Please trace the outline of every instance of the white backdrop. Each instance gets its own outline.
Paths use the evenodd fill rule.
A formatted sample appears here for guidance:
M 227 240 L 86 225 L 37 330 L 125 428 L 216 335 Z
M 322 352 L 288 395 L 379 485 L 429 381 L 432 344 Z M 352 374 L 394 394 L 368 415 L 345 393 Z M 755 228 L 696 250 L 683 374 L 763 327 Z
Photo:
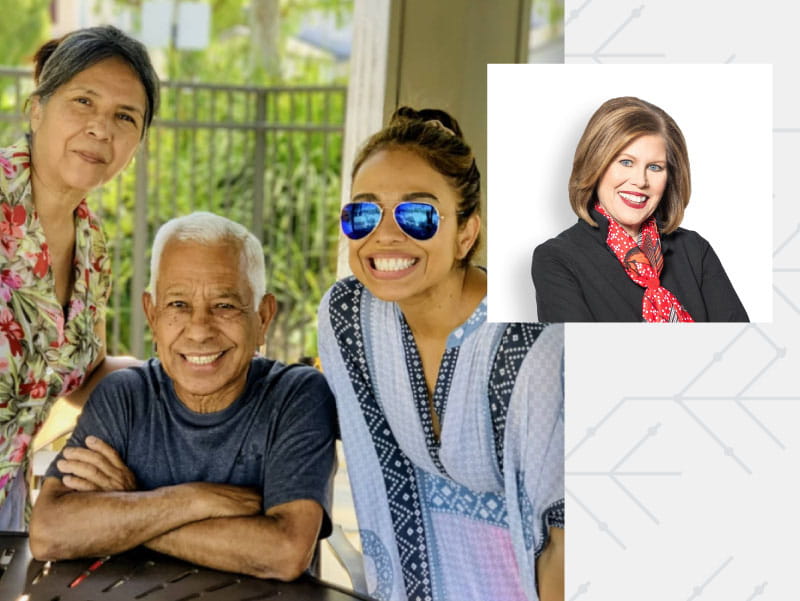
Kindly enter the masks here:
M 652 2 L 609 0 L 566 0 L 566 61 L 572 63 L 640 63 L 639 79 L 647 76 L 653 63 L 772 63 L 774 67 L 773 180 L 773 323 L 762 325 L 694 324 L 672 328 L 637 324 L 569 324 L 566 329 L 567 601 L 644 600 L 797 600 L 798 543 L 800 534 L 800 378 L 800 204 L 796 186 L 800 151 L 800 5 L 782 1 L 704 0 L 660 0 Z M 707 202 L 698 195 L 686 215 Z
M 568 202 L 567 188 L 575 147 L 591 115 L 607 99 L 619 96 L 636 96 L 661 107 L 674 118 L 686 138 L 691 165 L 692 195 L 681 226 L 699 232 L 715 249 L 752 321 L 763 322 L 772 320 L 772 65 L 488 65 L 488 230 L 489 318 L 498 321 L 536 321 L 535 291 L 531 279 L 531 255 L 536 246 L 577 222 Z

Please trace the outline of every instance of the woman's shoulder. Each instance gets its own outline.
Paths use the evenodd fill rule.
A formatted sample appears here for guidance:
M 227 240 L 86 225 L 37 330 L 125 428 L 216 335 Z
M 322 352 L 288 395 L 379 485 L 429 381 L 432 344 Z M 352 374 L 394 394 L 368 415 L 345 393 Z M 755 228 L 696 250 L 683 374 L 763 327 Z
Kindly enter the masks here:
M 597 227 L 592 226 L 584 221 L 579 219 L 576 223 L 561 232 L 556 236 L 539 245 L 537 248 L 552 248 L 550 249 L 560 248 L 566 245 L 572 245 L 596 238 L 602 238 L 602 234 Z
M 669 234 L 663 235 L 671 239 L 690 240 L 705 240 L 698 232 L 683 227 L 679 227 Z
M 0 147 L 0 164 L 4 169 L 4 174 L 7 178 L 9 173 L 5 170 L 9 168 L 8 165 L 27 165 L 30 161 L 30 148 L 27 136 L 23 136 L 10 145 L 4 147 Z
M 364 286 L 358 279 L 351 275 L 337 281 L 327 290 L 323 297 L 321 304 L 321 308 L 328 309 L 334 303 L 353 301 L 368 292 Z
M 583 253 L 586 247 L 595 244 L 598 233 L 597 229 L 580 220 L 556 236 L 547 240 L 536 247 L 533 256 L 534 262 L 563 258 Z
M 321 338 L 328 336 L 333 331 L 340 332 L 343 325 L 359 319 L 363 305 L 364 300 L 372 297 L 366 287 L 353 276 L 348 276 L 334 283 L 323 296 L 318 309 L 318 320 L 319 334 Z
M 12 145 L 0 148 L 0 196 L 8 196 L 18 189 L 23 188 L 29 179 L 30 153 L 27 137 L 23 137 Z
M 675 249 L 681 249 L 687 252 L 704 252 L 710 247 L 710 243 L 696 231 L 687 229 L 682 227 L 679 227 L 669 234 L 661 234 L 662 245 L 665 251 L 670 248 Z
M 522 351 L 520 359 L 529 352 L 532 347 L 536 344 L 547 346 L 551 345 L 551 340 L 558 340 L 560 335 L 563 340 L 563 323 L 533 322 L 518 322 L 494 323 L 488 324 L 499 338 L 499 342 L 494 353 L 496 363 L 500 351 L 504 349 L 511 343 Z

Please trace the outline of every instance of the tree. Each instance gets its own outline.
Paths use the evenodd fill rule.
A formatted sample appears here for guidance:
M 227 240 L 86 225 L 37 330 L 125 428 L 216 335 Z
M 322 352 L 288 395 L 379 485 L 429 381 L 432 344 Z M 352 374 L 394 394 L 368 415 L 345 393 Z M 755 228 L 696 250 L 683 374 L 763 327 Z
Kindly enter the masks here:
M 253 0 L 251 7 L 252 14 L 251 39 L 253 51 L 253 61 L 257 69 L 263 69 L 270 80 L 276 80 L 281 78 L 281 72 L 279 48 L 280 36 L 280 0 Z
M 286 80 L 287 41 L 297 33 L 306 18 L 315 13 L 333 14 L 338 23 L 345 24 L 352 16 L 353 0 L 212 0 L 211 5 L 211 42 L 208 49 L 201 51 L 169 51 L 170 78 L 209 82 L 264 85 L 335 83 L 341 82 L 320 81 L 319 74 L 323 72 L 318 63 L 324 59 L 316 58 L 314 68 L 305 69 L 300 76 L 294 75 L 291 81 Z M 116 0 L 128 4 L 139 3 L 135 0 Z
M 48 10 L 50 4 L 49 0 L 0 0 L 0 14 L 4 15 L 0 20 L 0 64 L 12 66 L 28 66 L 29 62 L 39 45 L 47 38 L 49 31 L 48 27 L 50 20 Z

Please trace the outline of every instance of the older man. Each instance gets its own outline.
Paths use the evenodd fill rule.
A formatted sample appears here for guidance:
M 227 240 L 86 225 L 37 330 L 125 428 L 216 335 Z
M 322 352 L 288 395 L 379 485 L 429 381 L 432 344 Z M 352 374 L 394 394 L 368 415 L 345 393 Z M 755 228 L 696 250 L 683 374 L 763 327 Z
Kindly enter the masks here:
M 50 467 L 32 516 L 29 539 L 34 557 L 51 560 L 115 554 L 140 545 L 212 568 L 286 580 L 297 578 L 309 565 L 317 539 L 330 533 L 328 510 L 335 459 L 334 450 L 335 416 L 332 398 L 323 376 L 312 368 L 253 357 L 275 312 L 275 298 L 265 292 L 263 253 L 259 241 L 240 225 L 208 213 L 198 213 L 167 222 L 157 233 L 152 254 L 150 290 L 142 299 L 159 355 L 142 366 L 117 372 L 103 380 L 91 397 L 66 448 Z

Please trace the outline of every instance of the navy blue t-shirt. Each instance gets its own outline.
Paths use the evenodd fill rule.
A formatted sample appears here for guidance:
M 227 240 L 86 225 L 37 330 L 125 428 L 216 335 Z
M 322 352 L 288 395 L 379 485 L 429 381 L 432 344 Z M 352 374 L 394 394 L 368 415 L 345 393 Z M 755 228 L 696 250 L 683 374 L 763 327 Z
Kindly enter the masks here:
M 115 371 L 103 379 L 92 394 L 67 445 L 85 447 L 86 436 L 94 435 L 111 445 L 135 476 L 140 490 L 151 490 L 163 486 L 199 481 L 254 487 L 262 491 L 264 511 L 276 505 L 299 499 L 310 499 L 318 502 L 325 511 L 320 537 L 330 534 L 330 507 L 335 461 L 336 414 L 333 397 L 322 374 L 311 367 L 285 364 L 264 358 L 255 358 L 251 361 L 244 393 L 225 410 L 204 414 L 191 411 L 176 396 L 172 382 L 157 359 L 150 359 L 144 366 Z M 47 470 L 46 477 L 63 477 L 56 464 L 60 454 Z

